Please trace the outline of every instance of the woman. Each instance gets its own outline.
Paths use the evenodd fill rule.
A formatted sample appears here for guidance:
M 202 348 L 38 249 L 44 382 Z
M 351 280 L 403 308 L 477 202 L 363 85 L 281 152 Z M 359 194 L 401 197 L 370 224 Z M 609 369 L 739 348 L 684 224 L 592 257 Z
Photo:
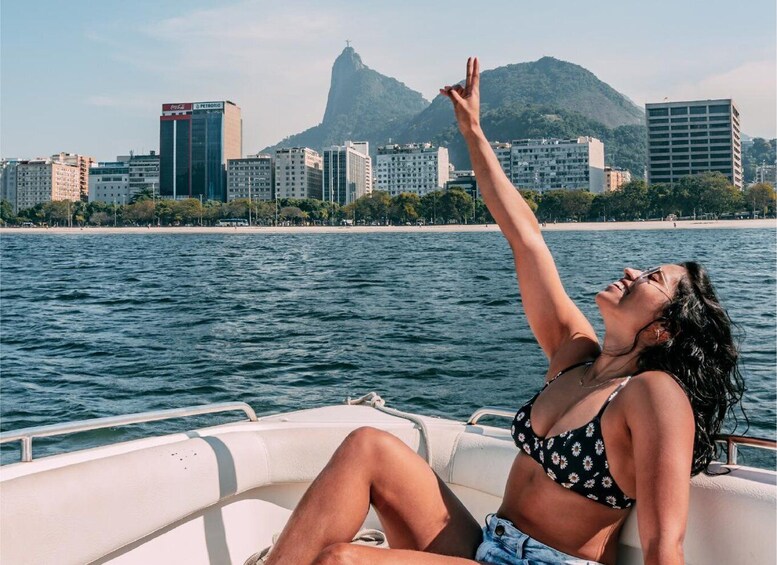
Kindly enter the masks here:
M 477 59 L 468 60 L 466 84 L 440 89 L 452 102 L 484 200 L 512 248 L 525 312 L 532 330 L 549 361 L 544 387 L 515 417 L 511 432 L 522 453 L 514 459 L 501 506 L 483 530 L 451 491 L 415 452 L 389 433 L 362 427 L 349 435 L 303 497 L 266 560 L 266 564 L 339 564 L 344 563 L 449 565 L 472 563 L 615 563 L 620 529 L 635 501 L 645 564 L 683 564 L 683 544 L 689 500 L 689 477 L 704 470 L 715 454 L 712 439 L 728 409 L 742 397 L 743 385 L 736 367 L 737 351 L 732 339 L 729 318 L 718 302 L 704 270 L 695 263 L 667 265 L 645 271 L 626 268 L 623 276 L 596 296 L 606 333 L 601 347 L 591 325 L 567 295 L 533 213 L 504 174 L 479 124 L 479 72 Z M 390 546 L 390 550 L 347 544 L 361 525 L 371 505 L 377 510 Z

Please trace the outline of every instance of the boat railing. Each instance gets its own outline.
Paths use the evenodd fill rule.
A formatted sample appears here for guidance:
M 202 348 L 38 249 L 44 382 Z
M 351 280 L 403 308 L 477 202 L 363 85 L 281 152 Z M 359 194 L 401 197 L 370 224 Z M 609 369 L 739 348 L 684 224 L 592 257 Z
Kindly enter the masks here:
M 716 435 L 714 439 L 717 443 L 725 443 L 727 454 L 726 465 L 737 465 L 738 451 L 738 446 L 744 446 L 775 451 L 777 451 L 777 441 L 761 438 L 727 434 Z
M 21 462 L 29 462 L 33 460 L 32 445 L 33 438 L 56 436 L 106 428 L 110 428 L 134 424 L 223 412 L 236 411 L 243 411 L 248 417 L 249 421 L 257 421 L 256 413 L 249 405 L 243 402 L 226 402 L 195 406 L 106 417 L 34 427 L 0 433 L 0 444 L 16 441 L 21 441 Z
M 777 441 L 763 438 L 725 434 L 715 435 L 714 442 L 726 444 L 726 465 L 737 465 L 738 455 L 738 447 L 743 446 L 774 451 L 777 451 Z M 478 409 L 471 415 L 467 421 L 467 425 L 476 425 L 481 418 L 491 416 L 509 418 L 513 418 L 516 411 L 497 407 L 483 407 Z
M 467 425 L 476 425 L 481 418 L 487 416 L 496 416 L 508 418 L 514 417 L 517 411 L 496 407 L 487 407 L 478 408 L 467 420 Z

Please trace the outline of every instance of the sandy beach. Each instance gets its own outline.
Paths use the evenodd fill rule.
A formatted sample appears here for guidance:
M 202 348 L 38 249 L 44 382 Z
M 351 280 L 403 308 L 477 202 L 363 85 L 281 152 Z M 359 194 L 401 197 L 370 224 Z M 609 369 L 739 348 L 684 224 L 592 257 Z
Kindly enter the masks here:
M 236 234 L 268 234 L 361 233 L 434 233 L 499 231 L 496 224 L 481 225 L 372 226 L 329 226 L 273 227 L 258 226 L 244 227 L 89 227 L 13 228 L 0 228 L 0 235 L 67 234 Z M 668 221 L 564 223 L 542 225 L 542 231 L 593 231 L 640 230 L 709 229 L 777 228 L 777 219 L 758 219 L 756 220 L 715 220 L 679 221 L 675 223 Z

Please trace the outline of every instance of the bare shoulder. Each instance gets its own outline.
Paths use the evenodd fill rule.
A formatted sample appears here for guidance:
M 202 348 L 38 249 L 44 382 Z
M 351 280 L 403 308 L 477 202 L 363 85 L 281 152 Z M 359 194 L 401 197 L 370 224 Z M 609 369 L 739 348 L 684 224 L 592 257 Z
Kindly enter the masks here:
M 662 371 L 646 371 L 635 376 L 622 392 L 625 411 L 628 423 L 649 421 L 654 425 L 689 425 L 693 430 L 694 424 L 694 417 L 690 402 L 685 392 L 672 375 Z

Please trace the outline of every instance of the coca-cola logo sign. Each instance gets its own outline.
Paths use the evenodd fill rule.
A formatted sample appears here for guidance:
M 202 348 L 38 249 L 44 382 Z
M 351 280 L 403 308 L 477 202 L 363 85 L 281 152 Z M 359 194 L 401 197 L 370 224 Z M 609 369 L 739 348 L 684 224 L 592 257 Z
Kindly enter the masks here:
M 178 111 L 191 111 L 192 107 L 192 103 L 170 103 L 166 104 L 163 104 L 163 111 L 167 112 Z

